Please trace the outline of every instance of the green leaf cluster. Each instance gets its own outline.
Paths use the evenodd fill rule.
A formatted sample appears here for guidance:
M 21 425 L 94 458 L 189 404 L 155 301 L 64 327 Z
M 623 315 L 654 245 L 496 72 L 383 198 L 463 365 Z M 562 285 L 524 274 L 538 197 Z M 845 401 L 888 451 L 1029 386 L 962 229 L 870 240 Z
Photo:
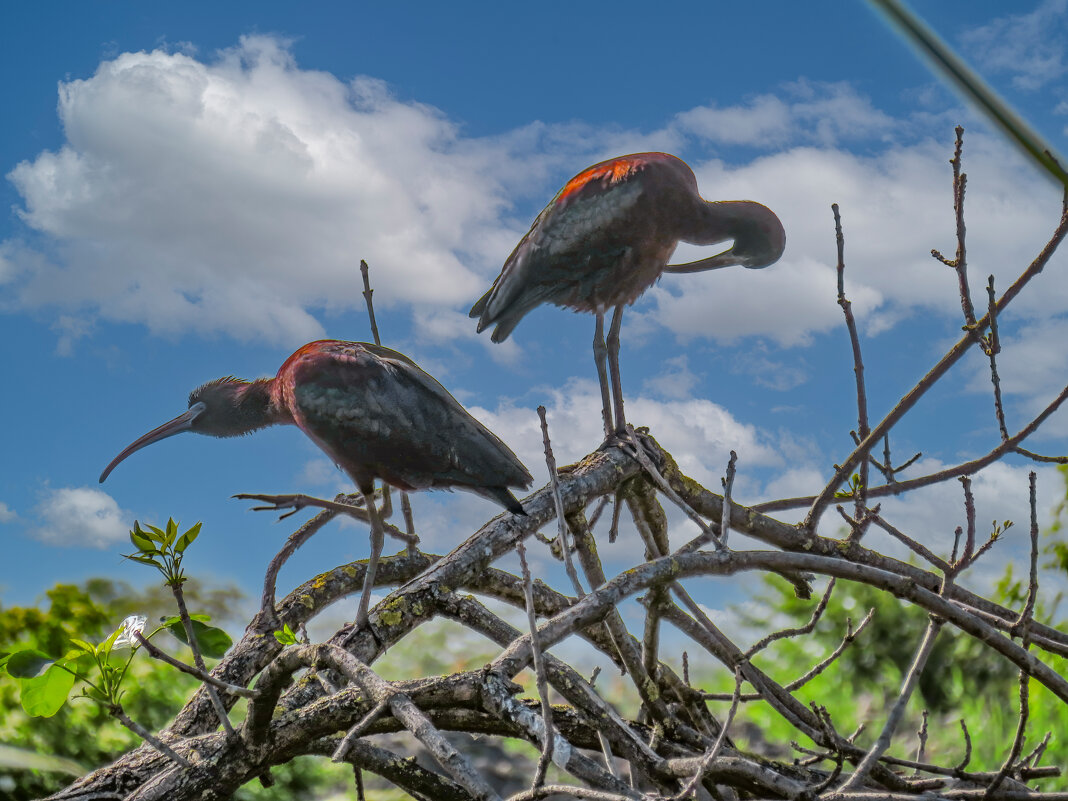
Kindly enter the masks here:
M 113 719 L 101 705 L 83 702 L 63 704 L 52 717 L 31 717 L 19 702 L 19 681 L 0 681 L 0 771 L 0 800 L 27 801 L 54 793 L 71 783 L 72 777 L 108 763 L 141 744 L 138 738 Z M 173 594 L 160 584 L 139 591 L 123 583 L 97 577 L 79 585 L 59 584 L 47 591 L 42 605 L 0 607 L 0 652 L 39 650 L 38 667 L 47 667 L 48 654 L 66 654 L 76 649 L 75 638 L 96 649 L 89 641 L 103 640 L 115 622 L 138 610 L 156 620 L 173 611 Z M 141 656 L 131 662 L 123 683 L 123 708 L 134 719 L 153 732 L 165 727 L 198 686 L 196 679 L 155 660 Z M 351 787 L 351 770 L 316 758 L 302 758 L 272 770 L 274 785 L 267 789 L 254 782 L 238 791 L 238 801 L 310 801 L 328 796 L 327 789 Z M 189 581 L 184 589 L 191 605 L 210 613 L 214 619 L 239 624 L 232 616 L 243 595 L 236 587 L 203 587 Z M 229 637 L 215 645 L 198 628 L 209 615 L 194 615 L 194 626 L 207 658 L 229 647 Z M 177 636 L 184 637 L 184 630 L 177 618 L 166 617 L 163 624 Z M 176 656 L 188 660 L 188 654 L 169 649 Z M 30 668 L 32 657 L 20 657 Z
M 43 686 L 31 689 L 29 701 L 34 715 L 49 711 L 32 698 L 67 697 L 76 684 L 67 671 L 47 669 L 53 656 L 80 653 L 75 667 L 86 673 L 94 660 L 75 639 L 96 650 L 90 641 L 105 640 L 116 621 L 139 609 L 156 615 L 174 604 L 170 593 L 161 587 L 142 591 L 108 579 L 91 579 L 81 585 L 59 584 L 47 591 L 42 605 L 0 607 L 0 651 L 10 654 L 20 651 L 38 652 L 39 657 L 20 656 L 14 670 L 30 672 L 34 660 L 45 679 L 0 680 L 0 741 L 11 748 L 0 755 L 0 798 L 22 801 L 56 792 L 70 782 L 71 764 L 80 765 L 86 772 L 141 744 L 138 738 L 112 719 L 105 708 L 95 703 L 62 704 L 50 717 L 34 717 L 22 706 L 26 699 L 26 683 L 40 682 Z M 196 680 L 152 660 L 139 658 L 130 664 L 124 682 L 123 706 L 127 713 L 151 730 L 162 728 L 196 687 Z M 220 588 L 198 596 L 198 606 L 221 612 L 240 595 L 233 589 Z M 55 764 L 50 771 L 39 765 L 44 758 Z M 51 683 L 69 682 L 71 686 L 47 686 Z
M 178 524 L 170 517 L 164 529 L 149 524 L 144 530 L 136 520 L 129 535 L 136 553 L 123 555 L 126 559 L 154 567 L 163 575 L 166 583 L 170 586 L 179 586 L 185 581 L 182 561 L 186 550 L 198 537 L 202 524 L 198 522 L 179 536 Z

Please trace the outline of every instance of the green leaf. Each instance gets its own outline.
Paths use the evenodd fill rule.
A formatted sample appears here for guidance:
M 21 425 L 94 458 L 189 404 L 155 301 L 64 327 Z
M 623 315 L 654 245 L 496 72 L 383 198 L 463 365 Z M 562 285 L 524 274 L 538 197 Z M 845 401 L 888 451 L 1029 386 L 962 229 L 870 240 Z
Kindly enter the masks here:
M 198 522 L 181 536 L 175 546 L 176 553 L 183 553 L 190 544 L 196 539 L 200 532 L 202 523 Z
M 36 649 L 26 649 L 11 654 L 7 661 L 6 667 L 9 674 L 13 677 L 21 679 L 31 679 L 39 676 L 51 668 L 57 660 Z
M 221 658 L 232 645 L 232 639 L 224 630 L 204 623 L 199 618 L 206 616 L 200 615 L 191 615 L 193 630 L 202 655 L 211 658 Z M 179 617 L 165 623 L 169 631 L 183 643 L 188 644 L 185 630 Z
M 61 708 L 66 701 L 75 682 L 75 675 L 57 666 L 53 665 L 41 675 L 34 678 L 23 679 L 21 683 L 21 704 L 26 713 L 35 717 L 51 717 Z
M 163 543 L 165 540 L 165 535 L 163 531 L 157 527 L 150 524 L 148 524 L 148 530 L 140 529 L 137 522 L 135 520 L 135 529 L 140 534 L 155 542 Z
M 122 632 L 123 628 L 121 625 L 120 627 L 110 634 L 106 640 L 98 647 L 98 651 L 106 654 L 110 654 L 116 640 Z
M 296 635 L 288 624 L 284 624 L 283 629 L 278 631 L 273 632 L 276 639 L 281 645 L 291 645 L 297 643 Z
M 161 566 L 156 560 L 151 557 L 131 554 L 132 555 L 123 555 L 123 558 L 143 564 L 150 565 L 157 568 Z
M 135 548 L 139 551 L 144 551 L 155 550 L 152 540 L 141 532 L 135 522 L 135 528 L 129 532 L 130 539 Z
M 165 546 L 170 546 L 174 541 L 178 533 L 177 525 L 173 519 L 174 518 L 169 518 L 167 523 L 166 532 L 164 543 Z
M 71 644 L 75 646 L 82 651 L 93 656 L 97 651 L 97 646 L 82 640 L 72 637 L 70 640 Z

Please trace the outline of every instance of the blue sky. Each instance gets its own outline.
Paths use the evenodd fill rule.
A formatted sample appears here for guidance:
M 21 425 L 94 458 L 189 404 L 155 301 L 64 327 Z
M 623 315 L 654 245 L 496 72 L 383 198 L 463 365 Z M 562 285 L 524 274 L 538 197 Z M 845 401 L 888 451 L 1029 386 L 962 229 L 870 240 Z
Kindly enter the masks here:
M 0 472 L 0 600 L 29 603 L 54 582 L 104 574 L 138 583 L 143 577 L 120 559 L 132 521 L 204 520 L 204 533 L 189 561 L 193 574 L 241 584 L 253 595 L 266 563 L 292 528 L 229 498 L 236 492 L 337 492 L 348 481 L 293 427 L 226 442 L 186 434 L 136 454 L 98 487 L 99 470 L 129 441 L 184 410 L 189 390 L 216 376 L 270 376 L 294 348 L 313 338 L 369 339 L 357 268 L 361 257 L 370 261 L 383 342 L 413 356 L 517 451 L 540 483 L 546 479 L 534 408 L 547 405 L 559 462 L 596 448 L 600 423 L 591 354 L 592 318 L 547 306 L 528 316 L 507 344 L 495 346 L 465 317 L 541 207 L 572 174 L 603 157 L 662 149 L 688 160 L 707 199 L 755 199 L 778 211 L 788 231 L 787 253 L 772 269 L 670 277 L 646 294 L 624 318 L 622 361 L 629 420 L 649 427 L 695 478 L 715 488 L 732 447 L 740 456 L 735 495 L 743 503 L 814 492 L 848 451 L 856 416 L 848 344 L 834 295 L 832 202 L 841 203 L 847 242 L 847 289 L 861 324 L 873 418 L 881 416 L 960 332 L 954 275 L 927 254 L 954 248 L 949 169 L 954 124 L 966 125 L 970 259 L 977 296 L 991 271 L 1003 288 L 1040 249 L 1060 213 L 1057 192 L 935 78 L 863 3 L 672 3 L 511 4 L 115 4 L 7 4 L 0 13 L 3 124 L 0 134 L 0 338 L 6 375 L 4 454 Z M 1017 4 L 916 2 L 916 9 L 1063 152 L 1068 110 L 1065 1 Z M 1003 373 L 1011 428 L 1059 392 L 1068 364 L 1068 277 L 1062 255 L 1003 321 Z M 893 444 L 902 457 L 923 448 L 922 470 L 981 454 L 997 440 L 984 364 L 966 362 L 902 424 Z M 473 495 L 438 493 L 416 497 L 417 524 L 427 549 L 443 552 L 497 510 Z M 952 485 L 883 506 L 893 522 L 940 550 L 962 519 L 957 488 Z M 1026 519 L 1026 464 L 1013 462 L 976 477 L 980 519 Z M 362 530 L 337 524 L 304 549 L 281 580 L 284 586 L 367 552 Z M 1066 452 L 1067 416 L 1052 418 L 1031 444 L 1046 452 Z M 748 579 L 704 588 L 712 605 L 741 597 Z M 1039 480 L 1044 519 L 1063 488 L 1047 467 Z M 621 567 L 641 549 L 625 537 L 609 557 Z M 678 260 L 701 257 L 680 247 Z

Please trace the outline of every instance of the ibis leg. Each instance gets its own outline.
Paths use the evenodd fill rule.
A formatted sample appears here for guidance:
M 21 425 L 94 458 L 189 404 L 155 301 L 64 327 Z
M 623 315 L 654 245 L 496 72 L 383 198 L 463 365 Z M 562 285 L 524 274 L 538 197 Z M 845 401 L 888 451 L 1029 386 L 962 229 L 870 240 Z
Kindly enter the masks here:
M 384 546 L 385 533 L 379 511 L 376 507 L 374 501 L 373 489 L 367 490 L 361 488 L 371 526 L 370 541 L 371 549 L 366 571 L 360 600 L 355 621 L 355 629 L 359 630 L 367 623 L 370 597 L 372 591 L 374 587 L 374 581 L 378 563 Z
M 606 362 L 608 351 L 604 337 L 604 307 L 598 307 L 596 313 L 595 333 L 593 343 L 594 357 L 599 380 L 602 399 L 602 409 L 604 426 L 606 437 L 612 434 L 612 406 L 610 396 L 609 383 Z
M 620 305 L 615 308 L 606 343 L 609 369 L 611 376 L 614 405 L 615 431 L 619 433 L 626 432 L 626 423 L 623 406 L 623 400 L 619 362 L 619 355 L 620 341 L 619 336 L 624 305 Z

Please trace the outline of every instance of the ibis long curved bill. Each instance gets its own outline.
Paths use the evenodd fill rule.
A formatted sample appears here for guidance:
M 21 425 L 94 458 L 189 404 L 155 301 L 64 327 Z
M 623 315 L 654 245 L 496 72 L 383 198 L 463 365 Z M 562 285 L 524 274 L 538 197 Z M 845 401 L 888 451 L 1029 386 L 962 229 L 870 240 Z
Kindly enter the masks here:
M 169 437 L 192 429 L 194 420 L 207 408 L 204 402 L 196 402 L 186 412 L 156 428 L 134 441 L 122 451 L 108 464 L 99 477 L 99 483 L 103 483 L 118 464 L 135 452 L 149 445 Z

